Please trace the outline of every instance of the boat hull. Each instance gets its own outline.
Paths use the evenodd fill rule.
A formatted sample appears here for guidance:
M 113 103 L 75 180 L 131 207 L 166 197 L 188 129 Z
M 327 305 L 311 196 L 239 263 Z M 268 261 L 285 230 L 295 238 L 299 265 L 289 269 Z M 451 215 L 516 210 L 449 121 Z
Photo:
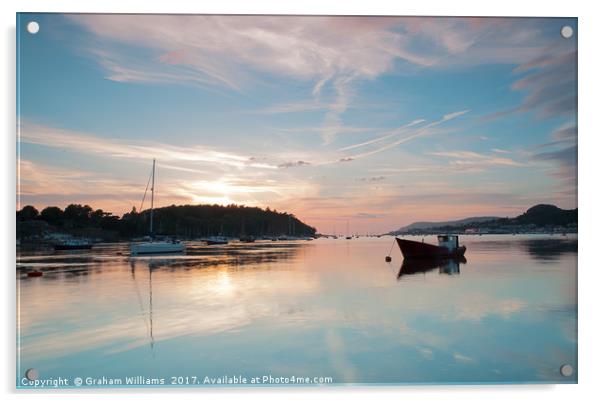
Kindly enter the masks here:
M 406 258 L 425 258 L 456 257 L 463 256 L 466 250 L 466 247 L 462 246 L 452 250 L 447 248 L 425 243 L 402 239 L 396 238 L 397 243 L 405 259 Z
M 227 245 L 228 243 L 228 241 L 226 240 L 207 240 L 205 241 L 207 245 Z
M 182 243 L 158 242 L 151 242 L 147 243 L 131 244 L 131 254 L 134 255 L 163 254 L 180 253 L 186 250 L 186 246 Z

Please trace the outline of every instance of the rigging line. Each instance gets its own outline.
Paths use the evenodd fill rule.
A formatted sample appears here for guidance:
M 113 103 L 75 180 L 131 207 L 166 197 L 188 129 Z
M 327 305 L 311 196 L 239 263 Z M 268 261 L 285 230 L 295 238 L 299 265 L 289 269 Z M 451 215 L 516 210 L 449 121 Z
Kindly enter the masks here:
M 395 239 L 394 239 L 391 246 L 390 250 L 388 254 L 388 256 L 391 256 L 391 253 L 393 248 L 395 244 Z
M 152 171 L 151 173 L 149 176 L 149 177 L 145 190 L 144 194 L 139 211 L 140 212 L 142 212 L 143 205 L 145 200 L 150 183 L 152 176 Z

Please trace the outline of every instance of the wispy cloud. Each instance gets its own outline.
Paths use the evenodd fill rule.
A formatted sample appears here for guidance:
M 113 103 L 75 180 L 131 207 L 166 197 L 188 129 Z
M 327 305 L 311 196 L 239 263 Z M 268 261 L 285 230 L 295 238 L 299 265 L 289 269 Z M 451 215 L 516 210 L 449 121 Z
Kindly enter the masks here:
M 165 72 L 165 66 L 181 66 L 182 80 L 190 80 L 193 76 L 239 88 L 248 76 L 240 67 L 249 65 L 258 71 L 267 71 L 285 76 L 314 80 L 313 94 L 318 96 L 329 81 L 338 81 L 344 87 L 344 80 L 354 77 L 374 78 L 390 70 L 397 59 L 414 66 L 445 68 L 459 64 L 468 65 L 495 63 L 525 64 L 549 44 L 540 27 L 540 21 L 521 19 L 388 17 L 205 16 L 199 15 L 94 15 L 76 14 L 68 17 L 94 34 L 108 54 L 131 55 L 114 59 L 114 64 L 104 66 L 111 73 L 117 73 L 121 80 L 136 80 L 138 70 L 144 79 L 149 78 L 147 71 Z M 124 45 L 150 50 L 151 52 L 128 52 L 123 50 Z M 129 75 L 122 75 L 123 66 L 128 66 Z
M 68 168 L 55 166 L 21 158 L 19 162 L 19 171 L 17 195 L 21 205 L 34 204 L 41 208 L 51 204 L 62 206 L 72 202 L 87 203 L 97 207 L 96 203 L 103 199 L 103 208 L 118 207 L 112 212 L 118 212 L 129 208 L 134 204 L 139 202 L 142 185 L 123 178 L 115 178 L 109 173 L 98 173 L 79 168 Z
M 220 204 L 224 205 L 233 203 L 256 206 L 284 206 L 288 210 L 286 206 L 287 200 L 316 194 L 315 185 L 303 180 L 289 178 L 276 180 L 267 178 L 263 180 L 249 179 L 231 175 L 225 175 L 219 178 L 204 180 L 178 180 L 167 187 L 167 192 L 189 200 L 194 203 Z
M 299 161 L 293 162 L 287 162 L 279 165 L 277 166 L 281 168 L 285 168 L 298 167 L 307 166 L 311 165 L 311 163 L 300 160 Z
M 139 161 L 146 164 L 153 158 L 157 158 L 161 170 L 171 170 L 177 173 L 161 183 L 159 204 L 166 205 L 173 203 L 212 203 L 223 204 L 236 203 L 261 206 L 277 206 L 284 210 L 288 210 L 287 200 L 315 194 L 317 185 L 301 178 L 295 178 L 285 173 L 286 168 L 307 166 L 311 164 L 302 160 L 278 164 L 272 164 L 260 158 L 198 146 L 182 147 L 160 143 L 101 138 L 90 134 L 25 123 L 20 126 L 20 140 L 24 143 L 34 144 L 93 156 L 107 162 L 107 158 L 112 158 Z M 39 205 L 39 196 L 61 205 L 72 202 L 94 203 L 99 200 L 114 212 L 123 212 L 138 204 L 143 190 L 142 179 L 138 182 L 126 173 L 116 176 L 111 168 L 105 173 L 97 173 L 84 170 L 37 163 L 21 158 L 20 167 L 19 195 L 25 202 Z
M 529 91 L 519 108 L 520 111 L 534 110 L 542 117 L 552 117 L 562 115 L 572 115 L 576 111 L 577 97 L 576 75 L 577 61 L 576 52 L 570 51 L 557 55 L 550 55 L 545 57 L 543 61 L 527 63 L 518 67 L 515 71 L 533 71 L 532 73 L 514 83 L 511 88 L 518 91 Z
M 97 42 L 92 54 L 107 71 L 107 78 L 122 82 L 190 83 L 203 86 L 221 86 L 238 92 L 265 80 L 261 72 L 312 83 L 311 101 L 282 103 L 262 109 L 258 113 L 288 113 L 312 110 L 324 110 L 322 138 L 324 146 L 332 143 L 343 129 L 343 116 L 356 96 L 355 83 L 362 80 L 372 80 L 388 72 L 401 62 L 410 71 L 414 69 L 447 69 L 465 65 L 501 63 L 520 65 L 519 69 L 536 68 L 550 64 L 550 60 L 532 61 L 534 55 L 541 55 L 549 45 L 538 20 L 511 19 L 391 17 L 204 16 L 138 15 L 92 15 L 76 14 L 68 17 L 95 35 Z M 525 107 L 533 107 L 546 94 L 535 87 L 553 78 L 553 73 L 539 80 L 527 79 L 516 83 L 517 88 L 531 88 L 531 98 L 525 100 Z M 553 110 L 562 106 L 567 100 L 545 109 Z M 331 96 L 325 94 L 327 87 Z
M 568 200 L 570 204 L 575 204 L 577 195 L 578 152 L 577 141 L 577 128 L 574 121 L 568 121 L 550 134 L 551 141 L 537 146 L 531 151 L 527 151 L 526 154 L 532 161 L 550 168 L 549 174 L 558 180 L 556 187 L 558 197 Z
M 379 148 L 369 151 L 349 156 L 348 158 L 356 159 L 371 156 L 385 151 L 422 136 L 428 135 L 433 133 L 432 129 L 441 124 L 459 117 L 469 112 L 469 110 L 463 110 L 444 115 L 441 119 L 430 123 L 416 129 L 411 130 L 411 125 L 407 125 L 391 133 L 373 140 L 347 147 L 344 149 L 352 149 L 363 146 L 370 145 L 377 142 L 394 137 L 402 133 L 409 133 L 405 136 Z
M 577 157 L 578 153 L 577 144 L 551 151 L 537 153 L 532 156 L 533 160 L 541 162 L 552 163 L 554 167 L 553 176 L 557 178 L 561 181 L 560 191 L 566 194 L 567 193 L 571 194 L 571 198 L 576 198 L 577 192 L 577 175 L 578 161 Z
M 371 140 L 360 143 L 355 144 L 341 148 L 339 151 L 345 151 L 365 146 L 373 144 L 382 141 L 400 134 L 406 132 L 409 128 L 422 123 L 426 121 L 425 119 L 416 119 L 409 123 L 393 130 L 388 131 L 386 134 Z
M 519 162 L 512 159 L 489 154 L 484 154 L 471 151 L 441 151 L 437 152 L 431 152 L 429 155 L 449 158 L 451 164 L 458 165 L 465 167 L 503 166 L 510 166 L 515 167 L 524 166 L 524 163 Z
M 381 175 L 382 176 L 363 177 L 357 179 L 358 181 L 367 182 L 377 182 L 381 181 L 386 180 L 386 177 Z
M 378 129 L 371 127 L 358 127 L 346 125 L 344 126 L 331 127 L 317 126 L 302 127 L 279 128 L 276 129 L 277 131 L 287 133 L 322 133 L 324 129 L 335 129 L 339 131 L 339 133 L 366 133 L 378 131 Z
M 325 103 L 321 103 L 314 100 L 310 100 L 308 101 L 303 101 L 283 103 L 272 105 L 264 108 L 251 111 L 248 113 L 255 114 L 276 114 L 297 113 L 313 111 L 323 111 L 327 109 L 329 105 Z
M 576 141 L 577 137 L 577 128 L 575 124 L 571 122 L 567 122 L 552 133 L 552 138 L 557 141 Z
M 571 118 L 575 116 L 577 105 L 577 55 L 573 42 L 564 40 L 566 42 L 557 42 L 533 56 L 530 60 L 519 65 L 514 69 L 514 73 L 524 75 L 512 84 L 511 89 L 526 94 L 520 105 L 489 114 L 482 119 L 487 120 L 493 120 L 514 113 L 534 112 L 539 118 L 545 119 L 561 116 Z
M 242 155 L 230 152 L 221 151 L 198 145 L 192 146 L 178 146 L 162 143 L 147 141 L 139 141 L 105 138 L 89 134 L 23 122 L 19 128 L 19 137 L 22 142 L 63 149 L 68 149 L 86 154 L 95 154 L 110 157 L 145 160 L 156 158 L 168 163 L 166 167 L 171 168 L 179 168 L 168 164 L 174 162 L 202 163 L 240 168 L 247 167 L 261 169 L 274 169 L 278 167 L 267 163 L 255 162 L 249 155 Z

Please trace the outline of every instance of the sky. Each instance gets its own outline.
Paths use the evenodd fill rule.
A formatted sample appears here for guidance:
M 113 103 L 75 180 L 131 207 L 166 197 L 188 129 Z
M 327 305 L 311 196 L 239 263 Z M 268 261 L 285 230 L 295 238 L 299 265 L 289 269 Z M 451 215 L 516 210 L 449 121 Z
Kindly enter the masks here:
M 51 14 L 20 13 L 17 17 L 17 56 L 18 172 L 17 207 L 84 204 L 120 215 L 140 206 L 154 157 L 157 161 L 155 204 L 244 204 L 290 212 L 322 233 L 347 233 L 372 233 L 384 233 L 416 221 L 458 219 L 470 216 L 516 216 L 537 203 L 550 203 L 566 209 L 577 207 L 577 20 L 572 18 L 476 18 Z M 567 39 L 559 33 L 564 25 L 572 26 L 575 35 Z M 34 35 L 25 28 L 31 20 L 39 23 L 40 30 Z

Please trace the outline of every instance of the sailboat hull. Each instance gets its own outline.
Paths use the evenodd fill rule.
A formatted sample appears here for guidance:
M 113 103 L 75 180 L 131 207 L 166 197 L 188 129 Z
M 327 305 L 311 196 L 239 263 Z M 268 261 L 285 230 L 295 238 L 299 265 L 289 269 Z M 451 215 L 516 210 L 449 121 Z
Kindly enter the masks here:
M 185 251 L 186 247 L 183 243 L 177 242 L 149 242 L 145 243 L 131 244 L 131 254 L 134 255 L 162 254 L 180 253 Z
M 228 240 L 225 238 L 215 237 L 211 237 L 213 238 L 209 238 L 205 239 L 206 244 L 209 245 L 226 245 L 228 244 Z

